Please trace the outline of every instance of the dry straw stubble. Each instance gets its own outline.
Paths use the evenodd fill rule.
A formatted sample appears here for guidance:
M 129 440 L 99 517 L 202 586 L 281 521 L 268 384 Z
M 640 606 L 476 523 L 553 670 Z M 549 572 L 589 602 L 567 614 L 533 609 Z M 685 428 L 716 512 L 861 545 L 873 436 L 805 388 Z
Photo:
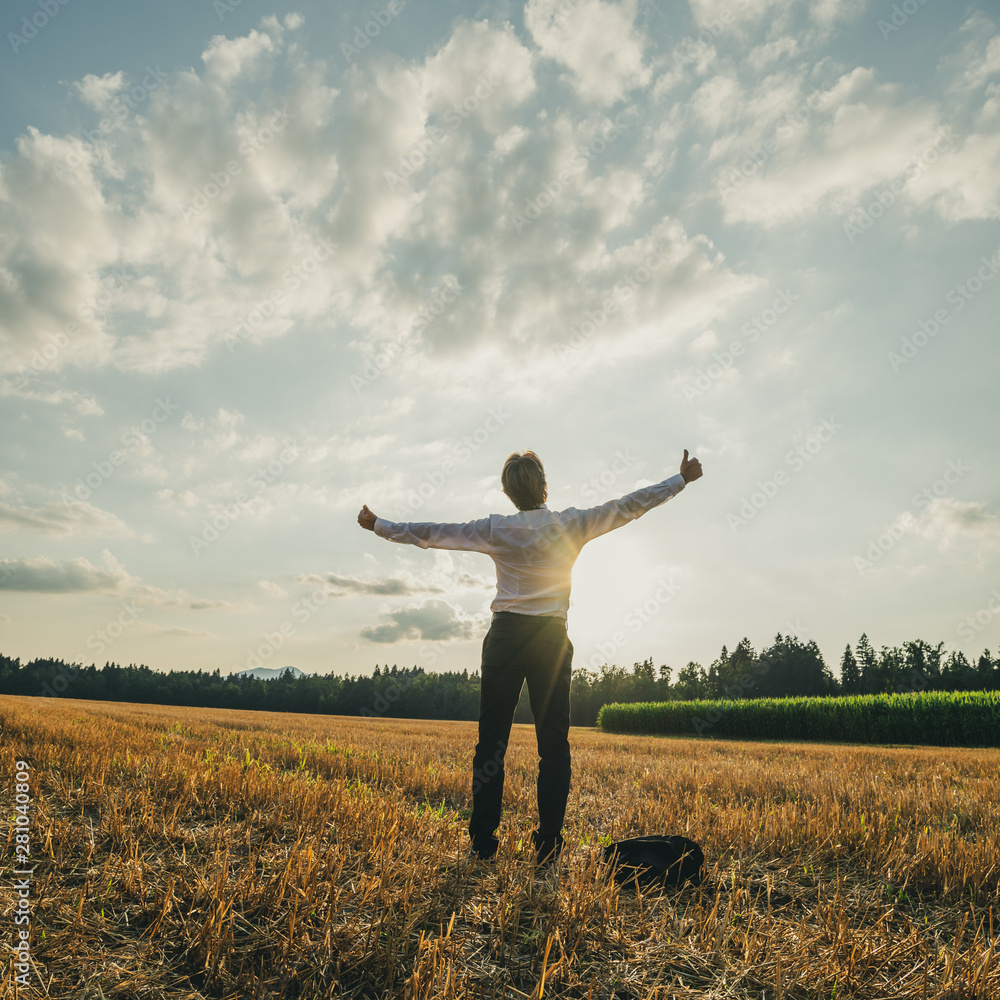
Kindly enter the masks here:
M 536 879 L 526 859 L 533 819 L 537 757 L 532 727 L 516 726 L 511 738 L 499 861 L 487 870 L 465 863 L 475 725 L 175 708 L 0 696 L 4 774 L 21 758 L 32 764 L 33 958 L 50 996 L 161 997 L 590 997 L 876 998 L 954 1000 L 1000 996 L 999 922 L 994 911 L 1000 879 L 1000 751 L 845 747 L 624 737 L 573 729 L 573 781 L 565 833 L 569 846 L 559 875 Z M 702 887 L 636 895 L 604 878 L 600 842 L 649 832 L 684 833 L 705 846 L 709 876 Z M 14 995 L 9 974 L 2 995 Z

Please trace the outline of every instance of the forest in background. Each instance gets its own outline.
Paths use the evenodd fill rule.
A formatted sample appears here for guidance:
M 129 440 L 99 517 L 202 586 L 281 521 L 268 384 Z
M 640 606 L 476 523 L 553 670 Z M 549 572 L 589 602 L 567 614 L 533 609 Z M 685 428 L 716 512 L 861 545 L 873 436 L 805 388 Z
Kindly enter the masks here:
M 574 725 L 593 726 L 604 704 L 704 699 L 816 696 L 921 691 L 1000 690 L 1000 650 L 995 658 L 985 649 L 974 663 L 963 654 L 918 639 L 875 651 L 864 633 L 853 648 L 848 644 L 841 658 L 839 677 L 827 666 L 815 641 L 777 634 L 772 644 L 758 653 L 744 637 L 731 652 L 725 646 L 707 670 L 691 661 L 675 675 L 669 665 L 656 666 L 652 657 L 628 667 L 606 663 L 596 670 L 574 667 L 571 694 L 571 718 Z M 476 720 L 479 713 L 479 673 L 470 671 L 431 673 L 418 666 L 377 665 L 371 675 L 304 675 L 297 678 L 287 672 L 272 680 L 197 671 L 160 672 L 145 665 L 107 663 L 100 668 L 50 659 L 19 660 L 0 654 L 0 693 L 182 706 L 427 719 Z M 525 686 L 515 716 L 516 723 L 532 721 Z

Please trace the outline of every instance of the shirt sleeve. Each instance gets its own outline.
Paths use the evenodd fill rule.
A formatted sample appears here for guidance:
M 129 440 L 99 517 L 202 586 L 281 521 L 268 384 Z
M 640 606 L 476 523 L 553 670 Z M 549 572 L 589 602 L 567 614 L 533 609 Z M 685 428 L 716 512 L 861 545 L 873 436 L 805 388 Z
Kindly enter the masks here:
M 580 545 L 640 517 L 644 513 L 660 505 L 677 494 L 685 487 L 686 482 L 679 472 L 661 483 L 641 488 L 619 499 L 609 501 L 604 504 L 580 512 L 579 526 L 582 533 Z
M 382 518 L 376 518 L 374 529 L 375 533 L 386 539 L 400 543 L 411 544 L 424 548 L 458 549 L 485 552 L 490 552 L 490 517 L 464 523 L 390 522 Z

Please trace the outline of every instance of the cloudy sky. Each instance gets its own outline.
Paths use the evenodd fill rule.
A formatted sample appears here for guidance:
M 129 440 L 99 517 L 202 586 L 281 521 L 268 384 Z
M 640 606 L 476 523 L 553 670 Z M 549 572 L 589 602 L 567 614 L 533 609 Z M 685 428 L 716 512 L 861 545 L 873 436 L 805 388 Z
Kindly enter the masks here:
M 876 647 L 919 637 L 973 654 L 1000 646 L 1000 465 L 997 461 L 997 321 L 1000 284 L 1000 13 L 993 1 L 885 0 L 548 0 L 389 4 L 192 0 L 149 6 L 118 0 L 11 0 L 3 6 L 0 87 L 0 650 L 8 655 L 212 670 L 293 664 L 306 671 L 369 672 L 377 662 L 476 671 L 495 578 L 488 556 L 397 546 L 357 527 L 361 504 L 392 520 L 461 521 L 514 510 L 499 490 L 499 469 L 510 451 L 534 448 L 547 466 L 551 508 L 588 507 L 675 474 L 684 447 L 702 460 L 706 475 L 661 508 L 587 546 L 576 564 L 569 624 L 578 667 L 653 658 L 678 670 L 748 636 L 758 649 L 780 631 L 816 640 L 830 664 L 865 630 Z

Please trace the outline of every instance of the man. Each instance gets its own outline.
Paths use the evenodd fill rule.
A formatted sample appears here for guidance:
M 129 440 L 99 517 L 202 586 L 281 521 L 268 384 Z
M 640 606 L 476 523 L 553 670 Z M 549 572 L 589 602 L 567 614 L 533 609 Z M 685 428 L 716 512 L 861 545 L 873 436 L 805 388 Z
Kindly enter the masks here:
M 540 758 L 537 785 L 539 824 L 532 834 L 537 866 L 547 867 L 559 856 L 563 845 L 562 831 L 571 775 L 569 741 L 572 646 L 566 631 L 572 567 L 583 546 L 592 539 L 625 524 L 676 495 L 688 483 L 703 476 L 701 465 L 685 448 L 679 474 L 594 508 L 551 511 L 546 507 L 547 489 L 543 465 L 534 451 L 510 454 L 501 473 L 502 490 L 518 509 L 517 515 L 493 515 L 466 523 L 391 523 L 375 516 L 365 504 L 358 516 L 359 525 L 389 540 L 426 547 L 479 551 L 490 555 L 497 568 L 497 593 L 491 605 L 493 617 L 482 648 L 479 736 L 473 763 L 473 808 L 469 826 L 472 858 L 490 861 L 500 845 L 495 833 L 500 823 L 506 747 L 522 686 L 526 679 Z

